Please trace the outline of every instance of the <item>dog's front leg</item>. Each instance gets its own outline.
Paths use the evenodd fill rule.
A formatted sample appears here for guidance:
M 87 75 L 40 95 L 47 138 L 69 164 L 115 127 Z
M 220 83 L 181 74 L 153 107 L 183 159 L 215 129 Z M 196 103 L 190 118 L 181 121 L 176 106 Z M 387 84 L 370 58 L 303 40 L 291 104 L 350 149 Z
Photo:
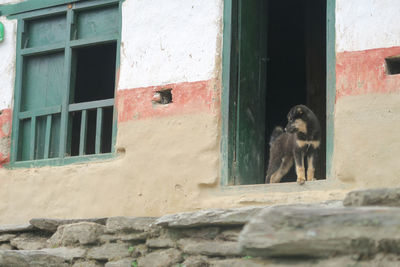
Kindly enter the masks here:
M 307 158 L 308 161 L 307 162 L 307 181 L 314 181 L 316 180 L 314 176 L 315 174 L 316 157 L 313 155 L 309 155 Z
M 294 156 L 296 168 L 297 182 L 299 185 L 304 184 L 306 179 L 305 176 L 304 157 L 304 153 L 300 151 L 296 151 L 298 152 L 294 152 Z

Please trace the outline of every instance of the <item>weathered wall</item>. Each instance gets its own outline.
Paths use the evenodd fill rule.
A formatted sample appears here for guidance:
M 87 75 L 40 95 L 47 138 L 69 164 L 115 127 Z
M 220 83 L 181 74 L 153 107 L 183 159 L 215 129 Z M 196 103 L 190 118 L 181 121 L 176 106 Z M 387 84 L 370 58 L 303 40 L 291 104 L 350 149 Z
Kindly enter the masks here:
M 0 207 L 1 219 L 4 223 L 25 221 L 29 217 L 43 215 L 59 217 L 79 217 L 128 214 L 159 215 L 172 211 L 187 210 L 199 207 L 199 183 L 217 184 L 219 176 L 219 138 L 220 66 L 222 18 L 222 1 L 199 2 L 194 0 L 158 1 L 145 2 L 133 0 L 123 2 L 121 56 L 117 90 L 118 129 L 117 148 L 121 152 L 118 158 L 109 162 L 58 167 L 48 167 L 36 169 L 0 170 Z M 7 44 L 0 45 L 1 53 L 11 57 L 1 65 L 0 80 L 7 80 L 0 98 L 6 100 L 3 109 L 10 108 L 15 66 L 15 32 L 6 36 Z M 173 103 L 166 105 L 158 105 L 151 103 L 155 91 L 167 88 L 172 89 Z M 15 31 L 15 22 L 2 18 L 6 23 L 6 29 Z M 18 215 L 13 211 L 23 209 Z
M 11 106 L 13 89 L 14 88 L 15 60 L 16 26 L 16 22 L 8 20 L 4 17 L 0 17 L 0 22 L 3 23 L 5 29 L 4 34 L 4 41 L 0 45 L 0 53 L 1 57 L 0 62 L 0 167 L 9 161 L 12 115 L 12 110 Z
M 337 89 L 335 111 L 334 173 L 338 180 L 310 183 L 302 187 L 294 185 L 260 185 L 223 188 L 219 187 L 220 169 L 220 119 L 222 16 L 222 0 L 199 2 L 194 0 L 152 1 L 126 0 L 123 4 L 123 17 L 121 55 L 117 93 L 118 126 L 117 149 L 120 153 L 116 159 L 105 162 L 33 169 L 0 170 L 0 223 L 22 223 L 33 217 L 82 218 L 108 216 L 158 216 L 168 213 L 214 207 L 226 208 L 236 206 L 307 202 L 315 202 L 330 199 L 341 199 L 349 188 L 354 187 L 393 185 L 399 181 L 399 169 L 395 156 L 400 150 L 397 136 L 399 116 L 399 77 L 385 75 L 384 57 L 400 53 L 399 26 L 393 25 L 396 18 L 396 1 L 351 1 L 337 0 L 336 36 L 337 58 Z M 11 109 L 15 63 L 15 22 L 0 17 L 6 28 L 6 42 L 0 45 L 0 54 L 8 59 L 0 62 L 0 111 L 0 163 L 8 160 L 11 122 Z M 153 104 L 151 100 L 155 92 L 164 89 L 172 89 L 173 103 L 166 105 Z
M 398 133 L 400 129 L 400 75 L 388 75 L 386 71 L 385 58 L 391 56 L 400 55 L 400 25 L 394 22 L 400 9 L 399 1 L 391 0 L 380 1 L 372 0 L 365 1 L 361 0 L 353 1 L 337 0 L 336 15 L 336 46 L 337 50 L 336 65 L 336 88 L 334 156 L 334 175 L 342 181 L 354 182 L 361 187 L 392 185 L 400 183 L 400 171 L 397 156 L 400 152 L 400 143 Z

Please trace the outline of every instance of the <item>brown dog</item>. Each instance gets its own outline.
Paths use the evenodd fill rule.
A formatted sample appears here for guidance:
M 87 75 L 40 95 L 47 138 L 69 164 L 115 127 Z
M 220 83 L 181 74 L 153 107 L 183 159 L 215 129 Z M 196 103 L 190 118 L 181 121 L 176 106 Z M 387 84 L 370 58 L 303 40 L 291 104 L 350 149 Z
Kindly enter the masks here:
M 293 165 L 293 160 L 295 163 L 297 179 L 297 183 L 304 184 L 306 179 L 305 158 L 307 158 L 307 181 L 317 180 L 314 178 L 316 162 L 321 141 L 321 129 L 317 118 L 313 112 L 307 107 L 303 105 L 295 105 L 289 112 L 287 116 L 288 122 L 285 131 L 280 127 L 276 127 L 271 135 L 270 142 L 270 155 L 266 179 L 265 183 L 279 183 L 282 178 L 290 169 Z

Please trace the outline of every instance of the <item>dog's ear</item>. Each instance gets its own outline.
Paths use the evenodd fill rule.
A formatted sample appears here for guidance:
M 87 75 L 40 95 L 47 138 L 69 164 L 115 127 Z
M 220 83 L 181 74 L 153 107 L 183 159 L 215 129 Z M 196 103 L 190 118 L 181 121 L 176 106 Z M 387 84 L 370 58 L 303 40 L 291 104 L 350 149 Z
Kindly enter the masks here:
M 302 110 L 299 106 L 297 109 L 297 113 L 300 115 L 304 112 Z

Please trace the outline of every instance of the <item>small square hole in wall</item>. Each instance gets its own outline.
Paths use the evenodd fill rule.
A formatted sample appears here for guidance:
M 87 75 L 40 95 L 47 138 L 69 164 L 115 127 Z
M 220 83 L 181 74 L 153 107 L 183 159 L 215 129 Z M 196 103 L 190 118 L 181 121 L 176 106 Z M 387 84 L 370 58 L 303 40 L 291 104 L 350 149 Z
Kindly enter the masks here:
M 387 71 L 387 74 L 391 75 L 400 74 L 400 55 L 397 56 L 389 57 L 385 59 Z
M 156 104 L 164 104 L 162 105 L 168 104 L 173 102 L 172 99 L 172 89 L 165 89 L 155 92 L 155 93 L 153 97 L 152 102 Z

